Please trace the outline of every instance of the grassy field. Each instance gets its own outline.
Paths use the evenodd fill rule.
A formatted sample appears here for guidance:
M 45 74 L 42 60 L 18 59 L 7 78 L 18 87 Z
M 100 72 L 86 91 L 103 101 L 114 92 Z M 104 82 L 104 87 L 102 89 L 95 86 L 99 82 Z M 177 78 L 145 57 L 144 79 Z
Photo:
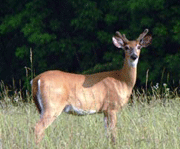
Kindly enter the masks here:
M 105 136 L 104 126 L 103 119 L 103 114 L 99 114 L 84 116 L 75 116 L 62 113 L 57 119 L 46 131 L 45 136 L 42 142 L 37 146 L 35 145 L 33 132 L 32 129 L 36 122 L 39 118 L 39 114 L 38 114 L 34 104 L 30 104 L 19 102 L 18 104 L 14 104 L 2 101 L 0 104 L 0 148 L 5 149 L 33 149 L 37 148 L 46 149 L 107 149 L 111 148 L 132 149 L 180 149 L 180 99 L 178 96 L 171 99 L 165 101 L 156 99 L 151 101 L 150 103 L 144 102 L 137 102 L 136 100 L 132 103 L 123 108 L 123 110 L 118 113 L 117 136 L 117 144 L 113 147 L 110 142 Z

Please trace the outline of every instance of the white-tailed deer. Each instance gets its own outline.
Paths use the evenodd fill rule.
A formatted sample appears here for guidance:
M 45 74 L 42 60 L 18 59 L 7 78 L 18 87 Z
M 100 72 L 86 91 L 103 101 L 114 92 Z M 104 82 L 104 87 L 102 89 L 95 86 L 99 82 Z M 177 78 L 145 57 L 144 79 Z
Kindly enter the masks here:
M 116 47 L 124 49 L 125 54 L 125 58 L 123 66 L 121 70 L 105 72 L 98 73 L 90 75 L 83 75 L 64 72 L 56 70 L 47 71 L 35 77 L 31 83 L 32 85 L 32 92 L 35 103 L 40 114 L 40 119 L 35 126 L 36 144 L 42 139 L 45 129 L 60 115 L 62 111 L 73 114 L 79 115 L 83 115 L 97 113 L 101 112 L 104 113 L 104 118 L 105 126 L 110 128 L 111 135 L 112 137 L 112 141 L 115 142 L 116 131 L 115 129 L 117 121 L 116 115 L 117 111 L 127 103 L 129 99 L 136 81 L 137 69 L 137 65 L 140 54 L 140 50 L 142 47 L 146 47 L 151 43 L 152 37 L 147 35 L 149 29 L 146 29 L 137 39 L 133 41 L 129 41 L 126 37 L 118 32 L 116 34 L 112 39 L 113 42 Z

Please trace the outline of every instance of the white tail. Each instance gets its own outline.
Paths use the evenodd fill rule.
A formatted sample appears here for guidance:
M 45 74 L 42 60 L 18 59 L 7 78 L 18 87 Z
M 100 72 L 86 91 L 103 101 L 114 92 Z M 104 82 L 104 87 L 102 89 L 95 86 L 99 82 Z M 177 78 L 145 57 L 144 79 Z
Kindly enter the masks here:
M 38 143 L 42 139 L 44 131 L 61 113 L 62 111 L 73 114 L 79 115 L 94 114 L 92 113 L 103 112 L 104 114 L 104 118 L 105 126 L 110 128 L 111 131 L 112 141 L 115 142 L 115 137 L 116 115 L 117 111 L 127 103 L 129 98 L 131 94 L 136 81 L 137 67 L 138 60 L 140 55 L 140 49 L 147 46 L 151 43 L 152 37 L 145 35 L 149 32 L 147 28 L 137 39 L 133 41 L 129 41 L 126 37 L 118 32 L 116 32 L 116 36 L 112 37 L 113 42 L 116 47 L 124 49 L 125 54 L 125 58 L 123 67 L 121 70 L 98 73 L 90 75 L 84 75 L 69 73 L 64 72 L 56 70 L 52 71 L 47 71 L 39 75 L 33 79 L 32 86 L 32 91 L 34 100 L 38 110 L 41 115 L 40 119 L 35 127 L 36 143 Z

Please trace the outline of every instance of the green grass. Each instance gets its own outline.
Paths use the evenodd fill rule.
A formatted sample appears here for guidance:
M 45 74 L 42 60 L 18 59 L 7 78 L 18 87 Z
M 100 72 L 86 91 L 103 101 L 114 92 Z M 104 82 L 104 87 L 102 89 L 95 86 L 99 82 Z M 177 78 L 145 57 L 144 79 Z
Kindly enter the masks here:
M 148 104 L 146 103 L 136 102 L 123 108 L 118 114 L 117 135 L 117 144 L 114 146 L 111 145 L 110 140 L 105 137 L 104 125 L 103 120 L 103 114 L 99 114 L 84 116 L 75 116 L 62 113 L 51 126 L 46 129 L 45 136 L 41 143 L 36 147 L 34 140 L 34 136 L 32 128 L 35 124 L 39 118 L 39 114 L 38 114 L 34 104 L 21 103 L 15 106 L 11 103 L 7 104 L 1 103 L 0 114 L 0 138 L 1 144 L 3 149 L 24 149 L 29 148 L 56 149 L 103 149 L 110 148 L 133 149 L 180 149 L 180 100 L 177 96 L 176 98 L 167 100 L 166 102 L 162 102 L 162 100 L 156 100 L 152 101 Z

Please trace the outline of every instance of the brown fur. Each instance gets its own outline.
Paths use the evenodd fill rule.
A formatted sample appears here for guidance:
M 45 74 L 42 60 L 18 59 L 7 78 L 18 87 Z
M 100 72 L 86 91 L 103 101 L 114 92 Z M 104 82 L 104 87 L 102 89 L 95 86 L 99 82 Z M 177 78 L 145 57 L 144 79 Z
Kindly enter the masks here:
M 72 105 L 77 108 L 85 111 L 94 110 L 97 112 L 103 112 L 106 119 L 105 122 L 107 127 L 109 127 L 112 131 L 112 141 L 115 142 L 115 128 L 117 120 L 116 115 L 117 111 L 127 103 L 129 98 L 131 94 L 136 81 L 137 67 L 133 67 L 129 66 L 128 62 L 131 57 L 131 52 L 134 52 L 139 58 L 140 54 L 140 50 L 134 49 L 139 44 L 139 41 L 129 41 L 126 43 L 124 43 L 124 46 L 128 46 L 130 50 L 125 52 L 125 58 L 123 68 L 120 70 L 107 72 L 103 72 L 90 75 L 85 75 L 69 73 L 56 70 L 52 71 L 47 71 L 39 75 L 35 78 L 33 80 L 32 88 L 33 98 L 38 110 L 42 114 L 41 118 L 35 127 L 36 141 L 37 143 L 42 139 L 44 131 L 60 114 L 67 105 Z M 40 88 L 42 100 L 42 104 L 44 109 L 44 113 L 42 113 L 41 108 L 37 100 L 38 84 L 39 79 L 41 83 Z M 119 40 L 121 40 L 121 37 L 113 37 Z M 114 43 L 116 46 L 120 42 Z M 147 45 L 149 43 L 146 38 Z

